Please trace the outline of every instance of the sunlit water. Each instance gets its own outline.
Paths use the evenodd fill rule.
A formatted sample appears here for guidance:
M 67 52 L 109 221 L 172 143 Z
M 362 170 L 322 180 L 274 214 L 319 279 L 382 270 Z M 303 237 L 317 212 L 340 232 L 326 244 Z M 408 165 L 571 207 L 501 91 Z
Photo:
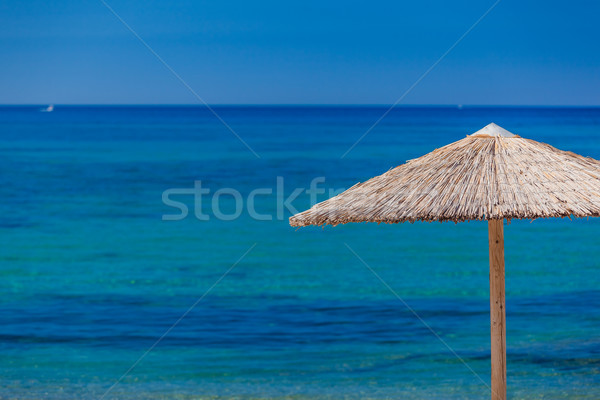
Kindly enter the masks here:
M 38 107 L 0 107 L 0 397 L 26 399 L 116 398 L 357 399 L 479 399 L 489 397 L 489 318 L 487 225 L 482 223 L 353 224 L 339 227 L 294 229 L 288 226 L 289 209 L 277 218 L 277 177 L 282 177 L 284 198 L 296 188 L 308 188 L 313 177 L 325 177 L 320 188 L 346 188 L 475 131 L 492 121 L 517 134 L 600 159 L 600 109 L 398 108 L 344 157 L 340 158 L 386 109 L 380 108 L 216 108 L 217 112 L 258 155 L 259 159 L 204 108 L 57 108 L 51 113 L 40 113 Z M 600 399 L 600 224 L 598 220 L 566 220 L 514 221 L 505 227 L 509 397 L 517 399 Z M 196 180 L 211 191 L 199 208 L 210 220 L 195 219 L 192 195 L 173 196 L 189 206 L 190 216 L 180 221 L 163 221 L 163 216 L 179 213 L 161 201 L 165 189 L 192 188 Z M 214 218 L 211 200 L 216 189 L 235 188 L 245 201 L 242 216 L 229 222 Z M 246 197 L 255 188 L 273 189 L 273 193 L 256 196 L 255 211 L 274 220 L 254 220 L 247 214 Z M 149 348 L 239 260 L 238 264 L 148 353 Z M 222 196 L 219 206 L 224 214 L 236 212 L 232 196 Z M 309 206 L 309 196 L 304 192 L 291 204 L 300 211 Z M 365 262 L 402 298 L 402 302 L 365 266 Z M 441 343 L 422 320 L 449 346 Z M 111 387 L 143 356 L 118 384 Z

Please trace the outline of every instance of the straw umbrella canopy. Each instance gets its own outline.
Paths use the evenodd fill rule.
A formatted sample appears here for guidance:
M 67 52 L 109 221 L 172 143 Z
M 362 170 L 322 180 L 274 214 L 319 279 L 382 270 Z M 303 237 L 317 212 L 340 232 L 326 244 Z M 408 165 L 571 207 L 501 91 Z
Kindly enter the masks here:
M 396 223 L 422 221 L 447 221 L 488 220 L 490 269 L 491 347 L 492 375 L 492 400 L 506 400 L 506 359 L 503 220 L 560 217 L 577 217 L 600 216 L 600 162 L 594 159 L 559 150 L 549 145 L 515 135 L 492 123 L 473 134 L 392 169 L 381 175 L 357 184 L 340 194 L 290 218 L 290 225 L 297 227 L 312 225 L 334 225 L 357 222 Z

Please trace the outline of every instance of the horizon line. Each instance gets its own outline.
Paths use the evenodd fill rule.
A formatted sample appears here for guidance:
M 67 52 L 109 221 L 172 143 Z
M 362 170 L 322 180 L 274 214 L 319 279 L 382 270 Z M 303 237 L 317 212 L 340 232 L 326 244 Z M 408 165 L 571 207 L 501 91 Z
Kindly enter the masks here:
M 41 107 L 51 105 L 61 107 L 189 107 L 206 108 L 206 105 L 194 103 L 11 103 L 0 103 L 0 107 Z M 559 104 L 553 105 L 520 104 L 404 104 L 395 106 L 392 108 L 490 108 L 600 108 L 600 104 L 584 105 L 563 105 Z M 355 103 L 342 103 L 338 104 L 330 103 L 211 103 L 209 107 L 307 107 L 370 107 L 374 108 L 383 107 L 389 107 L 393 104 Z

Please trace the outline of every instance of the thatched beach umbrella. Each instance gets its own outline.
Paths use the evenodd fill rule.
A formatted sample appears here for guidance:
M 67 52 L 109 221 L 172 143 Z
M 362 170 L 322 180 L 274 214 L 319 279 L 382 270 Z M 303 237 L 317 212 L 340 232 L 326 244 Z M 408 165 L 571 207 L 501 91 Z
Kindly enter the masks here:
M 358 184 L 338 195 L 290 218 L 290 224 L 297 227 L 328 224 L 333 225 L 355 222 L 395 223 L 421 221 L 446 221 L 487 220 L 489 236 L 491 335 L 492 400 L 506 400 L 506 354 L 503 220 L 560 217 L 577 217 L 600 216 L 600 161 L 559 150 L 549 145 L 519 137 L 493 123 L 469 136 L 390 170 L 384 174 Z

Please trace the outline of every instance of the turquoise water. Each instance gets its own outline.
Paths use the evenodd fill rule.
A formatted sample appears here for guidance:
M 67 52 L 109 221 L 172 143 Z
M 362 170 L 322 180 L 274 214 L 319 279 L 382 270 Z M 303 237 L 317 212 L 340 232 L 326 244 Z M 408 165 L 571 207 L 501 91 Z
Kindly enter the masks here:
M 492 121 L 517 134 L 600 159 L 600 109 L 520 108 L 397 108 L 344 158 L 340 158 L 386 109 L 373 107 L 221 107 L 216 110 L 261 158 L 257 158 L 204 108 L 57 107 L 53 113 L 39 113 L 39 107 L 0 107 L 0 397 L 24 399 L 208 398 L 229 399 L 481 399 L 489 396 L 489 322 L 487 228 L 485 223 L 376 225 L 363 224 L 295 230 L 287 225 L 288 209 L 278 218 L 277 179 L 283 180 L 283 197 L 308 186 L 313 178 L 324 177 L 323 188 L 343 189 L 473 132 Z M 514 221 L 505 227 L 509 397 L 516 399 L 600 399 L 600 301 L 599 220 Z M 174 196 L 188 206 L 191 213 L 183 220 L 165 221 L 162 216 L 178 212 L 161 201 L 164 190 L 193 187 L 196 180 L 212 191 L 233 188 L 245 199 L 255 188 L 272 189 L 272 194 L 256 196 L 256 211 L 274 219 L 255 220 L 245 210 L 231 222 L 215 218 L 209 195 L 199 209 L 211 218 L 204 222 L 193 217 L 193 196 Z M 459 361 L 349 249 L 349 245 L 470 367 Z M 220 211 L 232 214 L 236 206 L 231 196 L 221 196 Z M 304 191 L 292 204 L 300 211 L 309 206 L 310 198 Z M 145 353 L 194 304 L 193 308 L 149 353 Z M 226 272 L 255 245 L 224 278 Z M 133 369 L 116 383 L 145 354 Z

